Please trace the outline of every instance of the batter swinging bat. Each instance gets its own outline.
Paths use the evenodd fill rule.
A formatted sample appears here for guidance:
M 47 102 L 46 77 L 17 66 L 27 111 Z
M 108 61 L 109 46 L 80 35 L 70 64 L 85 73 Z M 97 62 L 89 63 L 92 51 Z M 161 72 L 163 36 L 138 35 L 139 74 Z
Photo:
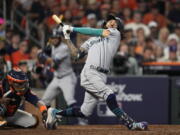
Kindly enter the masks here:
M 53 20 L 58 24 L 62 26 L 63 26 L 62 20 L 63 16 L 64 15 L 60 15 L 60 17 L 58 17 L 58 16 L 54 14 L 55 15 L 52 15 Z

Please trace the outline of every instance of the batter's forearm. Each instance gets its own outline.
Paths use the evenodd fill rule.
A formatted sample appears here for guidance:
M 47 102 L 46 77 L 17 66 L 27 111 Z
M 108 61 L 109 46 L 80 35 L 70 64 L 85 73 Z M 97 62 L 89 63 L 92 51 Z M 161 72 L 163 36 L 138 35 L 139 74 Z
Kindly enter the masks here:
M 66 41 L 67 45 L 70 50 L 71 55 L 73 58 L 77 58 L 78 54 L 78 50 L 75 46 L 70 39 L 67 39 Z
M 80 47 L 81 48 L 76 48 L 75 46 L 70 39 L 68 39 L 66 40 L 68 48 L 70 49 L 71 55 L 74 61 L 75 60 L 76 61 L 83 58 L 87 53 L 87 52 L 84 48 Z

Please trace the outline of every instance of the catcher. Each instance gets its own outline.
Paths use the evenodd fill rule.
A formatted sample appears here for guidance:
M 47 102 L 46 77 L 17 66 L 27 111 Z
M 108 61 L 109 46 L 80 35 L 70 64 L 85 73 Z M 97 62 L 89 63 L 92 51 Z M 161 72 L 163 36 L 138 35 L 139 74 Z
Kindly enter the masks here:
M 27 76 L 24 72 L 21 71 L 21 69 L 16 67 L 17 68 L 14 68 L 6 75 L 2 81 L 0 89 L 0 119 L 1 117 L 0 123 L 0 127 L 3 127 L 7 125 L 10 126 L 20 127 L 25 128 L 36 127 L 38 124 L 38 118 L 33 115 L 29 113 L 19 109 L 19 108 L 23 103 L 25 100 L 32 104 L 40 109 L 40 111 L 42 114 L 43 121 L 45 121 L 47 117 L 47 109 L 43 102 L 34 94 L 31 91 L 29 86 L 29 82 Z

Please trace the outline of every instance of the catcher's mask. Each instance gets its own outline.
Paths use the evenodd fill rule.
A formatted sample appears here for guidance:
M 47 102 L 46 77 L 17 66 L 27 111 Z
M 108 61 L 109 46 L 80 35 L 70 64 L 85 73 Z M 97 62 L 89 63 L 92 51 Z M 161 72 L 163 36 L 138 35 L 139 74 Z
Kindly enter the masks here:
M 106 28 L 106 25 L 109 20 L 115 20 L 117 24 L 117 30 L 122 31 L 124 30 L 124 22 L 122 21 L 123 20 L 118 17 L 116 17 L 112 14 L 111 14 L 109 15 L 108 15 L 106 19 L 102 25 L 103 28 Z
M 26 74 L 27 73 L 24 73 L 21 69 L 16 67 L 17 68 L 13 68 L 7 75 L 8 82 L 10 86 L 10 89 L 18 95 L 22 96 L 22 95 L 26 94 L 25 93 L 28 89 L 29 85 L 28 78 Z

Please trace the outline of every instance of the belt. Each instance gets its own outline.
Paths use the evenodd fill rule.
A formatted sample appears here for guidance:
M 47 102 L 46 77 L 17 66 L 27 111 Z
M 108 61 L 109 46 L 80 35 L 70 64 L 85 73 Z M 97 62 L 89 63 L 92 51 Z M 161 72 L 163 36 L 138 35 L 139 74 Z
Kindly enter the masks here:
M 103 68 L 98 66 L 90 65 L 90 69 L 94 69 L 98 71 L 106 74 L 110 73 L 110 70 L 106 69 Z

